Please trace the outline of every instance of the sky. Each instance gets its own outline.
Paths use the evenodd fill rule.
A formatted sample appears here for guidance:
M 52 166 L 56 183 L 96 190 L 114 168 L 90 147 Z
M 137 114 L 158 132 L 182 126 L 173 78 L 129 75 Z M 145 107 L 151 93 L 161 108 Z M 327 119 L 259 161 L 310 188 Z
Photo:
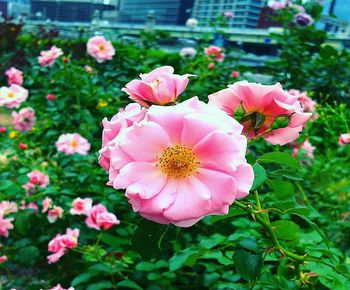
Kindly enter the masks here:
M 335 13 L 338 18 L 346 20 L 350 22 L 350 0 L 336 0 Z M 326 6 L 325 12 L 328 11 L 331 1 L 332 0 L 325 0 L 325 8 Z

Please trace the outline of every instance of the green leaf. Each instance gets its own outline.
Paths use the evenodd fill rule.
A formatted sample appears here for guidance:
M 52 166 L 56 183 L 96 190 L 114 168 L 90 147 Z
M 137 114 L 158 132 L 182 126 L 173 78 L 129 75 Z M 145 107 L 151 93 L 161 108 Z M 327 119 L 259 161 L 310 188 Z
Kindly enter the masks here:
M 15 230 L 24 236 L 27 235 L 28 232 L 31 227 L 32 216 L 32 212 L 28 211 L 30 210 L 24 210 L 26 211 L 21 211 L 17 213 L 15 221 Z
M 265 170 L 260 164 L 256 163 L 253 165 L 254 175 L 254 181 L 252 186 L 251 191 L 253 191 L 257 189 L 264 183 L 267 178 L 266 172 Z
M 134 282 L 130 280 L 126 280 L 122 281 L 118 283 L 117 284 L 117 288 L 124 288 L 131 289 L 142 290 L 144 289 L 139 286 L 139 285 Z
M 13 185 L 13 182 L 12 182 L 8 180 L 1 180 L 0 183 L 0 190 L 4 190 L 8 188 Z
M 71 283 L 72 286 L 74 287 L 79 285 L 85 282 L 88 282 L 92 276 L 93 277 L 95 274 L 95 273 L 93 274 L 89 272 L 85 272 L 87 273 L 83 273 L 75 277 Z
M 293 169 L 299 169 L 301 166 L 300 162 L 295 158 L 290 155 L 290 154 L 282 152 L 270 152 L 272 153 L 267 153 L 261 156 L 257 161 L 263 163 L 275 163 L 285 165 Z
M 90 267 L 89 266 L 89 271 L 99 272 L 102 273 L 100 272 L 106 273 L 108 274 L 112 272 L 112 268 L 109 266 L 105 264 L 99 263 L 100 264 L 96 264 Z
M 33 246 L 28 246 L 30 247 L 21 248 L 17 254 L 15 259 L 23 265 L 30 266 L 34 265 L 37 261 L 40 254 L 39 250 L 37 247 Z
M 161 243 L 163 238 L 166 233 L 168 226 L 159 224 L 146 220 L 142 220 L 135 230 L 131 239 L 131 243 L 133 248 L 141 255 L 143 259 L 150 259 L 154 257 L 158 257 L 162 255 L 161 248 Z
M 146 262 L 141 262 L 137 264 L 136 269 L 136 270 L 141 271 L 151 271 L 155 269 L 155 267 L 154 263 Z
M 281 220 L 273 222 L 272 221 L 271 225 L 273 228 L 273 230 L 278 239 L 284 240 L 287 241 L 299 240 L 300 236 L 300 229 L 298 225 L 291 221 L 287 220 Z
M 91 284 L 85 289 L 88 290 L 96 290 L 109 289 L 113 289 L 113 286 L 111 282 L 105 280 L 97 283 Z
M 263 263 L 262 255 L 258 255 L 252 254 L 247 251 L 243 250 L 237 250 L 233 255 L 233 260 L 237 271 L 243 279 L 252 282 L 256 281 L 258 277 L 260 274 Z
M 282 202 L 294 202 L 295 204 L 295 191 L 293 185 L 289 182 L 284 181 L 280 180 L 275 180 L 269 179 L 267 182 L 268 186 L 273 190 L 273 195 L 270 199 L 275 202 L 275 201 Z
M 174 271 L 180 268 L 184 265 L 190 260 L 192 260 L 189 262 L 191 262 L 195 261 L 198 256 L 200 255 L 199 250 L 198 248 L 187 248 L 187 249 L 176 252 L 174 256 L 169 260 L 169 267 L 170 271 Z
M 201 240 L 200 245 L 202 247 L 208 249 L 210 249 L 214 247 L 222 242 L 226 239 L 226 237 L 220 234 L 217 234 L 217 233 L 209 237 L 207 237 Z
M 253 237 L 248 237 L 243 240 L 239 242 L 239 245 L 246 249 L 250 250 L 256 253 L 260 253 L 261 251 L 261 250 L 258 246 L 256 239 Z

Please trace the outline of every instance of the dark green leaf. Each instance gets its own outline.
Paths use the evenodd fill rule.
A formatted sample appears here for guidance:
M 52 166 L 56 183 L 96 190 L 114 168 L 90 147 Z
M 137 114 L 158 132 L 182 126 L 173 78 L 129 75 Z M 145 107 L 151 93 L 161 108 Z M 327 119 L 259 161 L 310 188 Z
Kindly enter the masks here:
M 169 260 L 169 265 L 170 271 L 174 271 L 180 268 L 184 265 L 185 265 L 188 260 L 190 260 L 191 257 L 195 259 L 199 256 L 199 249 L 195 248 L 187 248 L 187 249 L 176 252 L 174 256 Z
M 119 282 L 117 285 L 117 287 L 118 289 L 123 288 L 139 290 L 143 290 L 143 288 L 142 288 L 134 282 L 130 280 L 126 280 Z
M 275 163 L 285 165 L 293 169 L 299 169 L 301 166 L 300 162 L 295 158 L 290 155 L 290 154 L 282 152 L 270 152 L 272 153 L 267 153 L 261 156 L 257 161 L 263 163 Z
M 111 282 L 105 280 L 97 283 L 91 284 L 85 289 L 88 290 L 96 290 L 109 289 L 113 289 L 113 286 Z
M 272 221 L 271 225 L 273 228 L 273 230 L 278 239 L 281 239 L 287 241 L 298 240 L 300 237 L 300 229 L 298 225 L 291 221 L 287 220 L 281 220 L 273 222 Z
M 251 191 L 258 189 L 265 181 L 267 178 L 266 172 L 265 170 L 260 164 L 256 163 L 253 165 L 254 175 L 254 181 L 252 186 Z
M 237 250 L 233 255 L 233 260 L 237 271 L 243 279 L 252 282 L 256 281 L 260 274 L 263 264 L 262 255 L 258 255 L 252 254 L 244 250 Z

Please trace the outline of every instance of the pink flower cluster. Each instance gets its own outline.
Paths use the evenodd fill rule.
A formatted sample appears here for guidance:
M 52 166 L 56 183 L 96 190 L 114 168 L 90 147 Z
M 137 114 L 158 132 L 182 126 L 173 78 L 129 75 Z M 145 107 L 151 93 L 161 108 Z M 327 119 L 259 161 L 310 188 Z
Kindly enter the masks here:
M 339 138 L 338 142 L 340 146 L 343 146 L 350 143 L 350 133 L 344 133 L 345 134 L 341 134 L 339 137 Z
M 87 139 L 86 139 L 79 134 L 78 133 L 75 133 L 71 134 L 63 134 L 61 135 L 56 143 L 57 150 L 66 154 L 69 155 L 77 153 L 77 154 L 86 155 L 90 149 L 91 146 Z
M 14 219 L 15 218 L 5 218 L 5 216 L 12 213 L 17 212 L 18 209 L 16 204 L 13 202 L 6 201 L 2 201 L 1 203 L 0 201 L 0 236 L 8 237 L 9 233 L 9 230 L 13 229 L 13 227 L 12 223 Z
M 217 46 L 213 46 L 213 45 L 204 49 L 205 54 L 219 62 L 222 62 L 224 60 L 225 56 L 225 54 L 223 53 L 221 48 Z
M 93 57 L 97 60 L 97 62 L 101 63 L 107 60 L 111 60 L 115 54 L 115 50 L 111 42 L 106 40 L 103 36 L 95 36 L 91 38 L 90 38 L 87 44 L 87 52 Z
M 8 79 L 8 83 L 11 85 L 13 84 L 18 85 L 22 85 L 23 83 L 23 72 L 19 70 L 14 67 L 12 67 L 6 71 L 5 74 Z
M 52 200 L 52 199 L 47 197 L 43 200 L 42 205 L 43 207 L 42 211 L 43 213 L 48 212 L 47 218 L 49 222 L 49 223 L 53 223 L 57 221 L 57 219 L 62 217 L 64 211 L 63 210 L 61 207 L 53 205 Z
M 98 230 L 102 228 L 106 230 L 115 225 L 121 224 L 115 215 L 111 213 L 101 204 L 99 204 L 92 206 L 92 200 L 89 198 L 82 199 L 78 198 L 73 201 L 72 206 L 70 213 L 74 215 L 86 215 L 87 217 L 85 221 L 88 227 Z
M 16 129 L 21 131 L 23 132 L 27 132 L 31 130 L 34 125 L 35 119 L 35 113 L 33 109 L 28 107 L 29 108 L 24 108 L 19 111 L 18 113 L 14 111 L 12 113 L 13 123 Z
M 55 47 L 57 46 L 52 46 L 50 49 L 50 50 L 40 52 L 40 56 L 38 57 L 38 61 L 41 66 L 52 66 L 55 62 L 56 59 L 62 55 L 63 55 L 63 53 L 62 49 Z
M 28 95 L 28 91 L 19 85 L 13 84 L 9 87 L 1 87 L 0 90 L 0 107 L 5 106 L 9 108 L 18 108 L 22 102 L 23 102 L 27 99 Z
M 28 178 L 29 176 L 29 180 L 23 187 L 31 192 L 35 192 L 36 187 L 44 188 L 47 187 L 50 181 L 48 176 L 38 170 L 34 170 L 27 174 Z
M 56 237 L 51 240 L 48 245 L 48 251 L 54 254 L 52 254 L 47 257 L 48 261 L 49 264 L 54 263 L 56 263 L 66 252 L 69 249 L 75 248 L 78 244 L 78 238 L 80 232 L 78 228 L 73 230 L 69 228 L 66 230 L 66 234 L 62 235 L 57 233 Z
M 174 74 L 174 69 L 169 66 L 164 66 L 158 68 L 147 74 L 140 74 L 141 80 L 134 80 L 128 83 L 122 90 L 128 94 L 132 100 L 139 103 L 143 106 L 148 107 L 153 104 L 165 105 L 170 104 L 176 102 L 178 97 L 185 89 L 189 81 L 188 77 L 190 76 L 189 74 L 181 75 Z

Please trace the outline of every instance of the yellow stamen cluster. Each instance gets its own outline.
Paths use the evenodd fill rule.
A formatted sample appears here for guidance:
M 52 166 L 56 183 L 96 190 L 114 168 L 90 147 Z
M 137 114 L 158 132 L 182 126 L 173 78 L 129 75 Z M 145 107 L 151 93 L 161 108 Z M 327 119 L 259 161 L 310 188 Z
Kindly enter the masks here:
M 70 146 L 74 148 L 77 147 L 78 143 L 76 140 L 71 140 L 69 143 Z
M 176 145 L 175 146 L 169 147 L 163 151 L 162 156 L 158 157 L 158 161 L 156 166 L 164 173 L 169 177 L 172 177 L 177 179 L 186 177 L 190 176 L 195 173 L 199 164 L 195 155 L 192 150 L 189 149 L 184 146 Z
M 8 91 L 8 98 L 12 98 L 16 96 L 15 95 L 11 90 L 9 93 Z

